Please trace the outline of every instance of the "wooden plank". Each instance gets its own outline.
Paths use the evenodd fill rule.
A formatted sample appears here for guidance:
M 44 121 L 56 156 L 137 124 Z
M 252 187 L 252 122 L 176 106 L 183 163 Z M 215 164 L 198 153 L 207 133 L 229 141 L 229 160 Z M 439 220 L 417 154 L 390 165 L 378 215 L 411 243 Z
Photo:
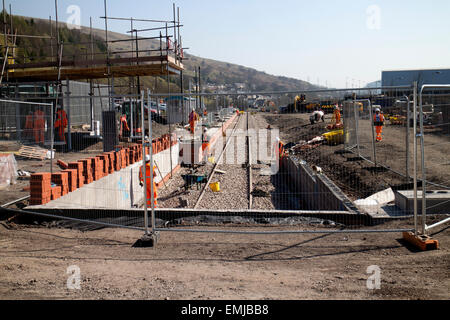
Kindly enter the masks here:
M 163 55 L 161 56 L 151 56 L 139 57 L 119 58 L 115 58 L 109 59 L 109 63 L 113 65 L 131 63 L 142 62 L 161 62 L 168 61 L 172 63 L 176 63 L 174 59 L 169 59 L 167 55 Z M 85 67 L 97 65 L 106 65 L 108 61 L 105 57 L 101 59 L 87 60 L 65 60 L 61 61 L 61 67 L 72 67 L 83 66 Z M 57 62 L 52 62 L 48 61 L 44 62 L 13 64 L 5 65 L 5 69 L 8 70 L 15 69 L 13 70 L 24 69 L 43 68 L 52 67 L 57 68 L 58 65 Z
M 48 150 L 38 147 L 25 146 L 21 146 L 21 147 L 18 152 L 18 156 L 29 158 L 32 158 L 42 160 L 46 158 Z
M 161 76 L 167 74 L 167 63 L 153 63 L 153 64 L 110 66 L 110 75 L 116 77 L 147 76 Z M 108 66 L 103 66 L 101 67 L 69 68 L 61 68 L 61 78 L 71 80 L 108 78 Z M 51 80 L 55 80 L 58 73 L 58 69 L 39 69 L 37 70 L 32 70 L 22 71 L 16 70 L 8 74 L 9 79 L 14 80 L 20 79 L 24 81 Z M 181 67 L 170 64 L 172 68 L 179 70 Z M 169 71 L 170 75 L 175 73 Z

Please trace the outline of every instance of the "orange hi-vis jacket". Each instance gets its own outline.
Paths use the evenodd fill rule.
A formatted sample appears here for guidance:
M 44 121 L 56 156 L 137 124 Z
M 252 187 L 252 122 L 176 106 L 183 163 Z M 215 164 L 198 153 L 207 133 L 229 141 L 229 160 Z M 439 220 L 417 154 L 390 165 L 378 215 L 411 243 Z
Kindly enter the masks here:
M 278 149 L 279 153 L 279 157 L 280 159 L 284 157 L 286 155 L 285 153 L 284 144 L 280 141 L 278 145 L 279 151 Z
M 339 124 L 341 120 L 341 115 L 340 110 L 336 108 L 334 111 L 335 121 L 336 124 Z
M 34 113 L 34 127 L 37 128 L 44 128 L 45 126 L 45 116 L 44 112 L 40 110 L 36 110 Z
M 374 126 L 383 126 L 384 124 L 384 118 L 383 114 L 379 113 L 380 114 L 374 114 L 373 120 L 374 122 Z
M 54 126 L 58 129 L 58 133 L 60 140 L 64 140 L 65 142 L 65 138 L 64 131 L 68 124 L 67 115 L 65 111 L 61 109 L 56 112 L 56 120 Z
M 146 163 L 146 172 L 147 184 L 149 184 L 151 180 L 150 179 L 150 163 Z M 142 173 L 142 167 L 141 165 L 139 172 L 139 176 L 140 182 L 144 182 L 143 174 Z M 153 177 L 156 177 L 156 171 L 155 173 L 156 166 L 153 166 Z
M 189 122 L 194 121 L 198 121 L 198 115 L 195 111 L 191 111 L 190 115 L 189 116 Z
M 193 133 L 194 133 L 195 127 L 196 120 L 197 122 L 199 118 L 197 113 L 194 111 L 192 111 L 189 116 L 190 132 Z
M 45 120 L 45 116 L 44 112 L 38 109 L 34 113 L 33 119 L 33 123 L 35 142 L 38 143 L 43 143 L 44 141 L 44 136 Z
M 147 205 L 150 206 L 151 204 L 151 189 L 150 168 L 150 163 L 146 163 L 146 171 L 147 199 Z M 157 203 L 157 189 L 156 184 L 154 179 L 156 176 L 156 171 L 155 173 L 156 166 L 153 166 L 153 190 L 154 204 L 156 207 Z M 144 180 L 142 172 L 142 165 L 139 170 L 139 179 L 141 183 L 144 183 Z
M 32 138 L 34 125 L 33 120 L 33 114 L 28 114 L 26 117 L 24 129 L 26 139 L 27 138 Z
M 123 134 L 124 128 L 125 130 L 126 131 L 130 131 L 130 129 L 127 122 L 126 117 L 126 115 L 123 115 L 120 119 L 120 131 L 119 135 L 122 136 Z
M 25 127 L 23 128 L 28 129 L 33 129 L 33 114 L 30 114 L 26 116 Z

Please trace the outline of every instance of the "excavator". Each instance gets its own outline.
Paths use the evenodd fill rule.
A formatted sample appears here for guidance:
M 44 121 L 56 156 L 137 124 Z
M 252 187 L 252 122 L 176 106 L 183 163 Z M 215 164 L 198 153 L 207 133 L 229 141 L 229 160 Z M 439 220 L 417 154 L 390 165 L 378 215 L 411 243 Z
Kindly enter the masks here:
M 305 100 L 306 100 L 306 96 L 303 94 L 299 94 L 301 95 L 297 95 L 294 99 L 294 103 L 292 103 L 283 108 L 284 109 L 280 112 L 283 113 L 291 113 L 304 112 L 307 110 Z
M 299 112 L 300 106 L 301 105 L 303 101 L 305 101 L 306 98 L 304 94 L 301 94 L 299 97 L 298 94 L 295 98 L 294 103 L 294 112 Z

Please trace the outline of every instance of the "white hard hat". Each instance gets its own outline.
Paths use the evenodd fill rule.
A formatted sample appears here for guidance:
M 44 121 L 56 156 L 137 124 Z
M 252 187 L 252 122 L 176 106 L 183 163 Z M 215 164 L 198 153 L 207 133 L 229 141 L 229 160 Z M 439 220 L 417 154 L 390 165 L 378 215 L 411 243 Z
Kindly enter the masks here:
M 150 161 L 150 156 L 148 153 L 145 157 L 145 161 L 147 162 Z
M 376 107 L 378 108 L 375 108 L 375 112 L 380 112 L 380 108 Z

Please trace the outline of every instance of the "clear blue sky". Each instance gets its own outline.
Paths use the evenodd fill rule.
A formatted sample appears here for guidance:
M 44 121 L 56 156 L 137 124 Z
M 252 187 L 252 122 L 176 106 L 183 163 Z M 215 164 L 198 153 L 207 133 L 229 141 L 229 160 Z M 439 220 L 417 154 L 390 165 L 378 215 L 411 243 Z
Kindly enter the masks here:
M 278 0 L 179 0 L 174 3 L 180 10 L 182 29 L 183 45 L 190 48 L 189 53 L 203 57 L 239 64 L 272 74 L 291 77 L 334 87 L 358 86 L 381 79 L 381 70 L 431 68 L 450 68 L 450 1 L 446 0 L 370 0 Z M 142 0 L 107 0 L 108 16 L 171 20 L 173 1 Z M 94 27 L 104 28 L 104 21 L 98 17 L 104 15 L 104 0 L 58 0 L 59 20 L 66 21 L 70 15 L 66 11 L 70 5 L 79 5 L 81 12 L 81 24 L 88 27 L 90 15 L 93 19 Z M 44 18 L 55 17 L 54 0 L 5 0 L 6 7 L 12 4 L 13 14 Z M 110 30 L 123 33 L 129 29 L 129 23 L 111 22 L 107 25 Z

